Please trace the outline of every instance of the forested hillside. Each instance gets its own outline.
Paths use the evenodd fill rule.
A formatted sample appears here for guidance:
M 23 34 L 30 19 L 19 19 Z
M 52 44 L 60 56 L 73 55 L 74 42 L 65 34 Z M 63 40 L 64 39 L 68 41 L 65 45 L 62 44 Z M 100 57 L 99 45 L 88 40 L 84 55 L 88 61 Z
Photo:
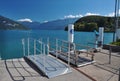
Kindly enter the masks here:
M 110 17 L 100 16 L 86 16 L 84 17 L 83 17 L 78 20 L 74 23 L 74 30 L 77 31 L 89 31 L 87 32 L 91 31 L 98 30 L 99 27 L 104 27 L 106 33 L 107 32 L 113 32 L 114 30 L 115 25 L 114 22 L 114 17 Z M 64 29 L 67 30 L 67 27 Z M 119 22 L 120 23 L 120 19 Z M 120 24 L 119 25 L 120 28 Z

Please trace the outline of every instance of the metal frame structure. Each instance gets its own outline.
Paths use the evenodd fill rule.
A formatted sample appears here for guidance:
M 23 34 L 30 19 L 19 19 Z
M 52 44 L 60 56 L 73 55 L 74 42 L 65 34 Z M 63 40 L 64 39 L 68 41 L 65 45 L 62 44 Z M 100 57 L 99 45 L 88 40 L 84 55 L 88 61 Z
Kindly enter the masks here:
M 93 63 L 94 61 L 95 63 L 94 59 L 94 55 L 93 51 L 94 49 L 90 47 L 81 45 L 79 44 L 72 43 L 64 40 L 56 39 L 56 43 L 52 44 L 50 44 L 50 43 L 54 43 L 49 40 L 49 43 L 50 45 L 55 45 L 53 47 L 55 48 L 52 48 L 52 46 L 50 46 L 51 51 L 50 49 L 50 54 L 59 58 L 67 62 L 69 66 L 70 64 L 70 63 L 77 66 L 77 67 Z M 91 59 L 85 58 L 87 57 L 83 57 L 79 56 L 83 53 L 86 53 L 88 55 L 86 56 L 91 55 Z M 86 51 L 80 50 L 79 46 L 80 47 L 84 48 L 83 47 L 86 49 Z
M 60 75 L 66 74 L 72 72 L 71 67 L 70 69 L 69 65 L 66 64 L 55 58 L 49 54 L 49 45 L 44 43 L 40 40 L 32 39 L 33 38 L 28 38 L 27 41 L 26 47 L 25 44 L 25 39 L 22 39 L 23 51 L 23 55 L 28 59 L 35 65 L 39 68 L 38 69 L 42 71 L 48 78 L 52 78 Z M 25 56 L 24 52 L 25 53 L 25 49 L 27 53 Z M 50 39 L 47 39 L 47 43 L 49 42 L 48 40 Z M 28 47 L 27 48 L 27 49 L 24 48 Z

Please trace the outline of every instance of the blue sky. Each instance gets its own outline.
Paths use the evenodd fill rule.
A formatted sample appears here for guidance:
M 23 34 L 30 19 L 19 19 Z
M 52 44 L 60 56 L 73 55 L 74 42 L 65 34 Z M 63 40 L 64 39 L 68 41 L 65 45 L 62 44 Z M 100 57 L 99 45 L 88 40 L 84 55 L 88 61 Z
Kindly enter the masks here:
M 99 15 L 105 15 L 109 16 L 113 15 L 114 10 L 115 0 L 0 0 L 0 15 L 10 18 L 14 20 L 24 19 L 28 20 L 31 19 L 33 21 L 37 21 L 41 22 L 54 20 L 63 18 L 67 18 L 71 17 L 72 18 L 77 17 L 81 17 L 83 16 L 96 14 Z

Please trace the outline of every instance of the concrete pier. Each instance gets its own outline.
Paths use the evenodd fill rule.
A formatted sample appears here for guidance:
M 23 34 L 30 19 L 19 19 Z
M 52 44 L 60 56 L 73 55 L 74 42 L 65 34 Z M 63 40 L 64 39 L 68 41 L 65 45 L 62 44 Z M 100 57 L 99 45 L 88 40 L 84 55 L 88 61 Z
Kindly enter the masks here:
M 16 59 L 4 60 L 0 60 L 0 81 L 94 81 L 88 77 L 89 76 L 95 79 L 97 81 L 118 81 L 119 76 L 120 60 L 120 53 L 116 53 L 112 52 L 111 57 L 111 64 L 109 64 L 109 51 L 107 50 L 103 50 L 102 48 L 101 52 L 95 53 L 95 60 L 96 62 L 92 64 L 82 67 L 76 68 L 76 69 L 72 68 L 71 67 L 72 71 L 73 72 L 63 75 L 53 78 L 50 78 L 50 79 L 43 75 L 42 72 L 39 71 L 30 61 L 26 60 L 22 59 L 24 58 Z M 81 71 L 78 71 L 79 69 Z M 85 55 L 87 54 L 82 54 Z M 76 70 L 77 68 L 78 70 Z M 87 74 L 88 76 L 86 76 Z
M 72 73 L 67 74 L 63 75 L 53 78 L 50 79 L 43 75 L 42 72 L 41 72 L 36 68 L 38 67 L 36 67 L 31 63 L 29 62 L 31 61 L 26 60 L 26 61 L 22 58 L 18 59 L 14 59 L 6 60 L 0 60 L 0 81 L 93 81 L 87 77 L 79 72 L 72 68 Z

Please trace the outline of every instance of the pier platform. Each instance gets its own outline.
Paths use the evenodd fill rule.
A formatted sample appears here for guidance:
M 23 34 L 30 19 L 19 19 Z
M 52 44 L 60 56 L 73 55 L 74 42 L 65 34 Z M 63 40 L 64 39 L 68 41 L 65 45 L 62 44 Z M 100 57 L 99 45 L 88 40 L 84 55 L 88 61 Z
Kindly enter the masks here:
M 70 56 L 70 64 L 74 65 L 78 67 L 84 66 L 95 62 L 94 60 L 90 60 L 90 59 L 79 56 L 78 55 L 77 60 L 75 54 L 71 53 Z M 57 56 L 58 58 L 64 61 L 68 62 L 68 54 L 66 53 L 67 54 L 63 54 L 59 53 Z M 53 51 L 51 51 L 50 54 L 54 56 L 56 56 L 56 53 Z
M 17 59 L 0 60 L 0 81 L 93 81 L 81 73 L 76 70 L 72 68 L 71 67 L 72 71 L 73 72 L 64 75 L 52 78 L 48 78 L 44 76 L 41 72 L 41 70 L 40 72 L 36 66 L 35 68 L 35 65 L 30 61 L 26 59 L 20 58 L 15 58 Z
M 82 72 L 78 72 L 75 68 L 74 70 L 71 66 L 72 72 L 58 77 L 52 78 L 50 78 L 50 79 L 42 75 L 42 73 L 38 70 L 37 69 L 33 63 L 30 63 L 32 62 L 26 59 L 20 58 L 13 59 L 1 60 L 0 61 L 0 81 L 92 81 L 94 80 L 92 80 L 85 75 L 81 73 L 83 72 L 92 77 L 97 80 L 94 81 L 119 81 L 118 80 L 119 76 L 120 60 L 120 53 L 112 53 L 111 60 L 111 64 L 109 64 L 109 54 L 108 50 L 100 50 L 102 51 L 94 54 L 96 54 L 95 56 L 95 60 L 96 62 L 90 65 L 89 65 L 82 67 L 80 67 L 76 68 L 82 71 Z

